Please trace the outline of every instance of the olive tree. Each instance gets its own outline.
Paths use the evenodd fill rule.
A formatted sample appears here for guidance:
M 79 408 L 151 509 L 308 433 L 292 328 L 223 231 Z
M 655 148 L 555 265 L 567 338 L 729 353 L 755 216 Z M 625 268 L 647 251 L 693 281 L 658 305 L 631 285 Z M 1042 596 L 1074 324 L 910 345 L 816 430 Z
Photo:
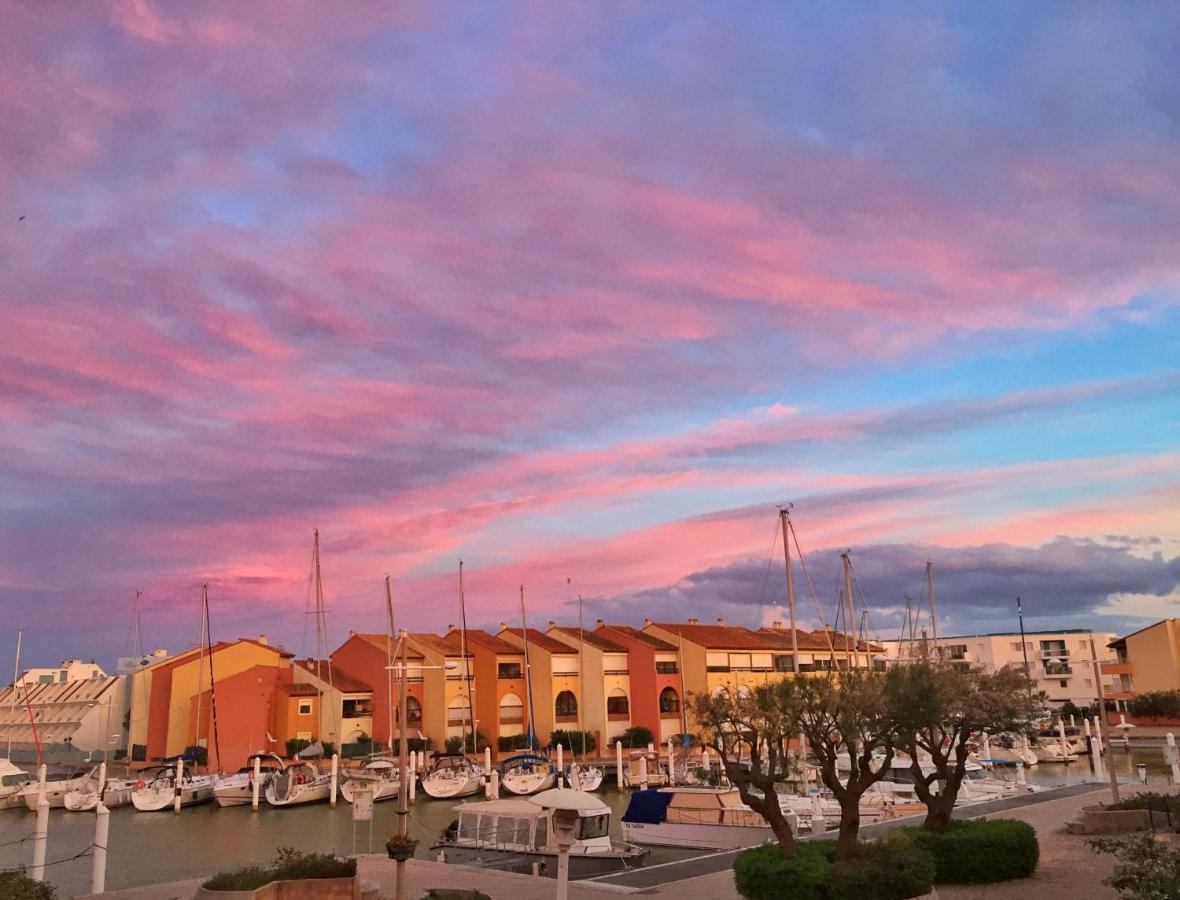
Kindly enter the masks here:
M 888 682 L 889 703 L 894 719 L 898 747 L 910 755 L 910 770 L 918 797 L 928 807 L 924 827 L 936 832 L 950 827 L 952 811 L 964 779 L 971 736 L 983 732 L 1011 731 L 1024 726 L 1030 695 L 1030 683 L 1023 671 L 1012 666 L 994 670 L 935 659 L 922 659 L 892 670 Z
M 783 689 L 783 683 L 760 686 L 751 691 L 720 691 L 715 694 L 696 694 L 689 701 L 691 714 L 702 730 L 702 743 L 716 751 L 721 760 L 726 776 L 737 789 L 743 802 L 766 820 L 785 855 L 794 855 L 797 841 L 780 805 L 776 783 L 790 775 L 787 748 L 790 736 L 798 732 L 799 718 L 792 693 Z

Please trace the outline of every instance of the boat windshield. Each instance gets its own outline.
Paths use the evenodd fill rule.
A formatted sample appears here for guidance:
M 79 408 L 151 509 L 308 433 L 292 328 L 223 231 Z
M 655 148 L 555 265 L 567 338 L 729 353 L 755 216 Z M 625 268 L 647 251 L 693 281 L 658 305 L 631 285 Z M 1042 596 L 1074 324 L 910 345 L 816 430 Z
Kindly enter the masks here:
M 535 849 L 542 849 L 546 847 L 548 843 L 547 831 L 548 829 L 548 820 L 543 817 L 537 819 L 535 832 L 534 845 Z
M 580 817 L 576 836 L 577 840 L 585 840 L 607 836 L 609 832 L 609 813 L 597 815 Z
M 966 770 L 964 774 L 966 779 L 979 781 L 980 780 L 988 780 L 988 775 L 986 771 L 982 769 Z
M 22 785 L 31 780 L 27 774 L 23 773 L 14 773 L 5 775 L 0 780 L 0 785 L 7 787 L 11 786 Z

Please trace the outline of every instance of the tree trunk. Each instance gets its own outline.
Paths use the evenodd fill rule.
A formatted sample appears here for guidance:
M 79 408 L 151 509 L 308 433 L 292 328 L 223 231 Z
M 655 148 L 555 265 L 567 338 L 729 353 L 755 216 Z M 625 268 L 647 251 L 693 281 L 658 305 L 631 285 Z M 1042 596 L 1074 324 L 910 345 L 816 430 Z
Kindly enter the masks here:
M 842 862 L 852 859 L 856 854 L 860 821 L 859 804 L 860 795 L 840 800 L 841 816 L 837 846 L 837 859 Z
M 952 813 L 956 797 L 944 788 L 945 792 L 932 796 L 926 801 L 927 809 L 927 815 L 923 823 L 923 829 L 931 831 L 942 831 L 947 829 L 952 821 Z

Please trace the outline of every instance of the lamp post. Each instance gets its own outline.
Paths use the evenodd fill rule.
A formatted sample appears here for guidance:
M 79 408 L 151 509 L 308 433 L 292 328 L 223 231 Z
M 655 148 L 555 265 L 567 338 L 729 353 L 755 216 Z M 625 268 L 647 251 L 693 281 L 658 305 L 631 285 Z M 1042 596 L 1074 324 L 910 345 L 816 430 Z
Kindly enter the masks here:
M 529 802 L 546 809 L 552 809 L 553 836 L 558 849 L 558 863 L 556 900 L 568 900 L 569 852 L 576 838 L 576 831 L 581 811 L 598 811 L 602 809 L 602 802 L 583 791 L 563 788 L 553 788 L 528 797 Z
M 408 729 L 407 688 L 408 652 L 405 630 L 398 635 L 398 646 L 395 656 L 400 655 L 400 662 L 386 667 L 398 674 L 399 684 L 399 705 L 398 714 L 399 736 L 399 769 L 398 818 L 398 836 L 403 842 L 407 835 L 408 798 L 409 780 L 413 775 L 409 772 L 407 734 Z M 396 871 L 396 900 L 406 900 L 405 859 L 400 858 L 395 861 Z M 444 669 L 449 670 L 457 668 L 458 664 L 452 661 L 442 666 L 421 666 L 422 669 Z

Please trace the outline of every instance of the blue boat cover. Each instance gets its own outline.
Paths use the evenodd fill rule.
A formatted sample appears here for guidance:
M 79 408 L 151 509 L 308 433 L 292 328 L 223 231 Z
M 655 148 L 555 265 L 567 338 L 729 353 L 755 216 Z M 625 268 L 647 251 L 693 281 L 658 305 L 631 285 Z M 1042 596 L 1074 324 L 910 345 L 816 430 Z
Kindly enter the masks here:
M 655 789 L 635 790 L 631 796 L 627 810 L 622 817 L 622 821 L 640 824 L 659 824 L 665 821 L 667 809 L 673 796 L 672 792 L 662 792 Z

